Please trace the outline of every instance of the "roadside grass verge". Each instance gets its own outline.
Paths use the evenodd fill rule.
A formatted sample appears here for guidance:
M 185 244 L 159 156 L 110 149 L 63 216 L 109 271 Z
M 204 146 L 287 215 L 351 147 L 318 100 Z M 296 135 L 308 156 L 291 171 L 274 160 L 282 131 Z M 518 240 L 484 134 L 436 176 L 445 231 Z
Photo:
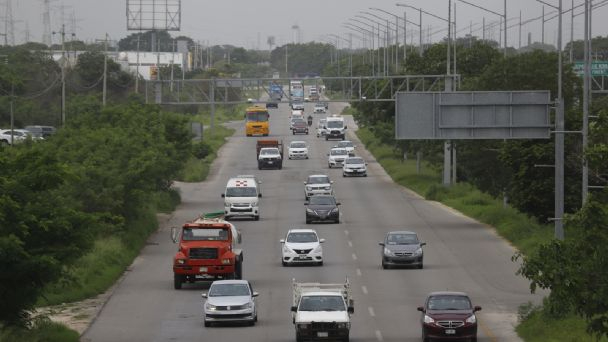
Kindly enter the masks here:
M 531 313 L 517 326 L 516 331 L 523 340 L 527 342 L 608 342 L 607 338 L 596 339 L 588 334 L 585 329 L 586 325 L 585 321 L 576 315 L 569 315 L 563 318 L 559 318 L 545 317 L 541 309 Z
M 0 342 L 12 342 L 16 341 L 39 342 L 78 342 L 80 337 L 77 332 L 68 328 L 62 324 L 53 322 L 47 319 L 39 319 L 34 322 L 33 326 L 29 329 L 2 327 L 0 325 Z
M 197 158 L 193 156 L 186 163 L 183 170 L 178 178 L 180 181 L 189 182 L 199 182 L 205 180 L 208 175 L 211 165 L 217 156 L 217 152 L 224 143 L 226 138 L 232 136 L 234 133 L 234 129 L 227 128 L 221 125 L 216 125 L 213 132 L 205 133 L 207 134 L 203 139 L 203 143 L 208 144 L 210 148 L 210 153 L 202 159 Z

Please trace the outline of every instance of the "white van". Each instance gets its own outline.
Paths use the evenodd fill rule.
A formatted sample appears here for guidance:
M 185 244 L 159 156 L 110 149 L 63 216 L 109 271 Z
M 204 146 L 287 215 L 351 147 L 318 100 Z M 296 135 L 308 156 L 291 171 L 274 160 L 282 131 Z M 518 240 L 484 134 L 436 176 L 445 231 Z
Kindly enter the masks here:
M 326 135 L 325 136 L 326 140 L 332 139 L 336 139 L 345 140 L 345 131 L 347 128 L 344 121 L 344 117 L 334 115 L 334 116 L 327 117 L 325 128 Z
M 226 188 L 225 192 L 221 195 L 224 200 L 224 208 L 225 218 L 228 219 L 232 217 L 251 217 L 255 220 L 259 220 L 260 215 L 259 206 L 259 198 L 262 196 L 259 185 L 255 177 L 247 176 L 245 177 L 237 177 L 229 179 Z

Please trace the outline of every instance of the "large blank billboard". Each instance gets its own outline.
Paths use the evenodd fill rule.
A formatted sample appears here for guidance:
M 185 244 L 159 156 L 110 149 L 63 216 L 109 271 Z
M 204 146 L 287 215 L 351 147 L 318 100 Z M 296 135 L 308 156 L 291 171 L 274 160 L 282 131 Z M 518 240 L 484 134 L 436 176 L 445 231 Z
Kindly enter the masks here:
M 550 135 L 550 120 L 549 109 L 551 104 L 549 91 L 478 91 L 476 92 L 400 92 L 396 94 L 395 133 L 396 139 L 409 140 L 428 139 L 453 140 L 466 139 L 547 139 Z
M 181 23 L 181 0 L 127 0 L 127 30 L 156 30 L 179 31 Z

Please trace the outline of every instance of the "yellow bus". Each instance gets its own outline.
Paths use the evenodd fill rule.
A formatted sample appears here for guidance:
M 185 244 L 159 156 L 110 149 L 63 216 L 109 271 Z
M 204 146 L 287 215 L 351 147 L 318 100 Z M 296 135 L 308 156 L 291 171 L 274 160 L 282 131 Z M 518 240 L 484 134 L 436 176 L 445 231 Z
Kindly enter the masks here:
M 245 121 L 246 119 L 246 135 L 249 136 L 257 135 L 268 136 L 269 134 L 269 113 L 265 108 L 256 106 L 246 108 Z

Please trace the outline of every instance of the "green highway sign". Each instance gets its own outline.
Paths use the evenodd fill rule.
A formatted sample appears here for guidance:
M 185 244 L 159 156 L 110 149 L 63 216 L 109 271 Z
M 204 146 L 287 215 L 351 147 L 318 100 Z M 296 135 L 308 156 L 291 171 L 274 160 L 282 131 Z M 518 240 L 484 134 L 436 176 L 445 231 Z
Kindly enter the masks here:
M 591 76 L 608 76 L 608 61 L 593 61 L 591 64 Z M 584 74 L 584 61 L 578 61 L 573 64 L 573 69 L 576 74 L 582 77 Z

